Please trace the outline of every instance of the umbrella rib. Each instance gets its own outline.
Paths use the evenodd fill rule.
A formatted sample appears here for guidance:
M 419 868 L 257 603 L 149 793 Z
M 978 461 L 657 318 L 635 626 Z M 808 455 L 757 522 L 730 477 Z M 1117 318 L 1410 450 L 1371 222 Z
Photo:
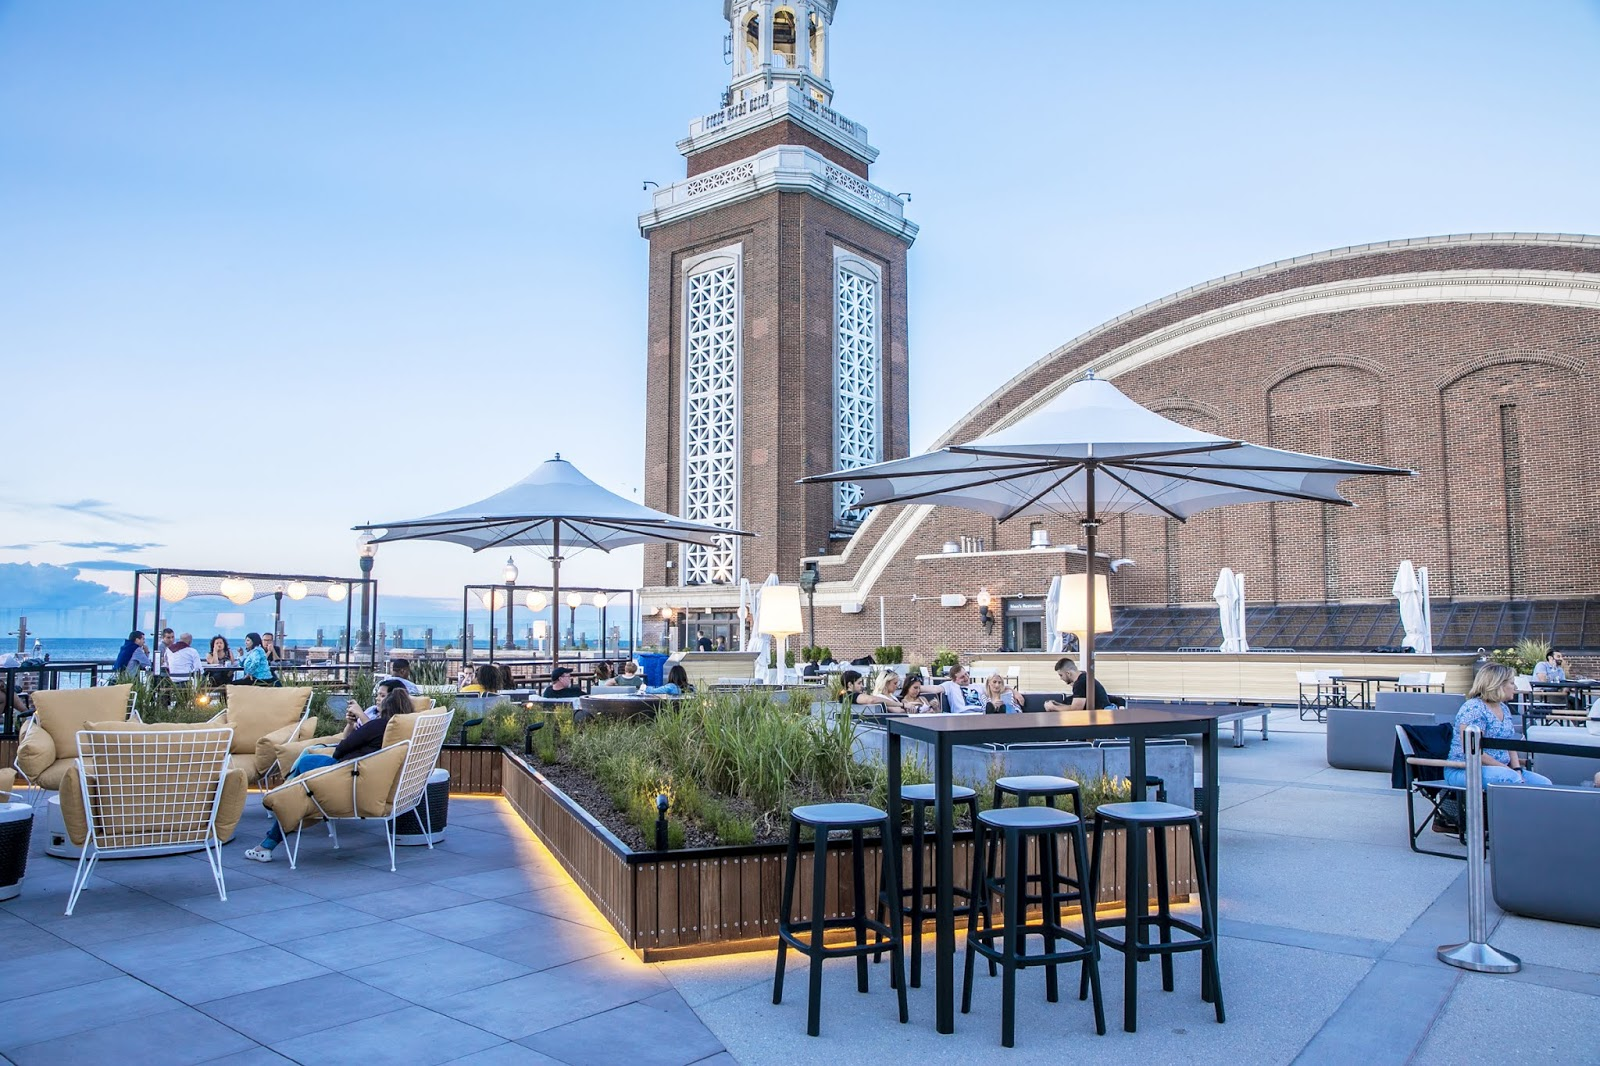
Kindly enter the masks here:
M 521 536 L 548 519 L 538 519 L 514 531 L 494 539 L 472 550 L 476 552 L 499 546 L 516 537 Z
M 1184 517 L 1149 494 L 1141 490 L 1132 484 L 1113 469 L 1107 468 L 1105 472 L 1111 478 L 1173 519 L 1180 522 L 1187 522 Z
M 1375 466 L 1368 464 L 1336 464 L 1321 467 L 1244 464 L 1199 464 L 1179 462 L 1165 462 L 1161 460 L 1146 460 L 1135 458 L 1131 461 L 1135 465 L 1161 468 L 1168 467 L 1187 469 L 1197 467 L 1208 470 L 1227 471 L 1312 474 L 1336 474 L 1359 475 L 1365 474 L 1410 475 L 1414 472 L 1407 469 Z
M 838 471 L 801 478 L 797 483 L 802 484 L 847 481 L 852 482 L 890 479 L 901 477 L 914 477 L 959 476 L 979 472 L 989 472 L 993 467 L 976 469 L 965 467 L 959 469 L 912 471 L 902 470 L 865 473 L 872 468 L 861 468 L 856 471 Z M 1033 462 L 1021 463 L 1005 468 L 1008 474 L 1045 472 L 1058 467 L 1060 463 L 1034 457 Z
M 1351 501 L 1341 498 L 1330 499 L 1324 496 L 1278 488 L 1243 484 L 1188 474 L 1182 480 L 1244 491 L 1254 492 L 1277 497 L 1347 506 L 1355 506 Z M 1135 472 L 1148 473 L 1156 476 L 1169 477 L 1174 476 L 1162 471 L 1146 471 L 1135 467 L 1130 469 Z
M 1137 461 L 1145 458 L 1173 456 L 1227 450 L 1243 447 L 1246 442 L 1222 439 L 1192 446 L 1175 447 L 1122 456 L 1112 460 L 1101 460 L 1106 462 L 1123 461 Z M 1029 459 L 1037 461 L 1050 462 L 1053 457 L 1045 457 L 1038 454 L 975 446 L 968 444 L 949 447 L 948 451 L 955 453 L 1000 458 Z M 1085 460 L 1075 457 L 1065 462 L 1081 462 Z M 1059 465 L 1059 460 L 1051 465 Z
M 998 518 L 998 522 L 1004 523 L 1014 517 L 1049 493 L 1056 490 L 1073 476 L 1079 468 L 1075 467 L 1069 467 L 1054 482 L 1050 483 L 1047 487 Z M 1091 467 L 1087 476 L 1093 477 L 1093 471 Z
M 959 484 L 947 485 L 921 492 L 896 495 L 889 499 L 863 501 L 863 506 L 875 506 L 910 502 L 930 496 L 935 496 L 950 492 L 971 489 L 1013 480 L 1014 470 L 994 476 Z M 1048 473 L 1052 472 L 1052 468 L 1047 467 L 1039 469 L 1026 471 L 1028 475 Z

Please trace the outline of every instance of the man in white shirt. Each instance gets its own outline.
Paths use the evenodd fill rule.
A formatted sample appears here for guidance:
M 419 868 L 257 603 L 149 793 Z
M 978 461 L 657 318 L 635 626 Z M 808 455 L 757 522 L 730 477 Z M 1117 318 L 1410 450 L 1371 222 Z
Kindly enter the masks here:
M 169 649 L 167 657 L 167 671 L 174 681 L 188 681 L 192 675 L 203 671 L 204 661 L 199 653 L 192 646 L 192 633 L 183 633 L 178 635 L 178 641 Z
M 952 713 L 983 713 L 984 707 L 983 693 L 981 687 L 973 684 L 970 672 L 966 666 L 958 664 L 951 669 L 947 680 L 941 683 L 939 687 L 944 697 L 947 709 Z
M 410 680 L 410 663 L 408 659 L 402 658 L 395 658 L 390 661 L 390 674 L 381 681 L 398 681 L 404 686 L 408 694 L 412 696 L 418 696 L 422 695 L 420 687 Z

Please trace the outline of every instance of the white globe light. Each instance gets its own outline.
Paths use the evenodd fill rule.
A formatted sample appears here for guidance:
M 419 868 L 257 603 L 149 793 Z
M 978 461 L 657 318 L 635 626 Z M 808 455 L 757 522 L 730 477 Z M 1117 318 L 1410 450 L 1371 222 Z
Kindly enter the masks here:
M 218 587 L 218 593 L 224 597 L 231 598 L 236 579 L 229 577 L 221 580 Z
M 566 596 L 566 602 L 569 607 L 574 609 L 582 605 L 583 598 L 581 593 L 571 592 Z
M 289 598 L 296 601 L 303 600 L 308 593 L 308 587 L 304 582 L 298 581 L 292 581 L 287 586 L 285 591 Z
M 480 591 L 479 597 L 484 606 L 491 610 L 498 610 L 503 609 L 507 601 L 505 591 L 497 588 Z
M 343 584 L 332 584 L 328 589 L 326 595 L 329 600 L 337 603 L 345 600 L 348 593 L 347 587 Z
M 526 594 L 525 601 L 528 608 L 534 611 L 543 611 L 548 605 L 548 598 L 545 593 L 538 591 L 533 591 Z
M 161 590 L 161 598 L 170 603 L 177 603 L 186 598 L 189 593 L 189 586 L 187 580 L 181 577 L 171 577 L 163 580 Z
M 255 596 L 255 589 L 251 582 L 242 579 L 234 581 L 232 591 L 226 594 L 228 599 L 236 605 L 242 605 L 250 602 Z
M 607 597 L 604 593 L 598 592 L 593 595 L 592 602 L 594 607 L 598 609 L 604 609 L 608 602 Z

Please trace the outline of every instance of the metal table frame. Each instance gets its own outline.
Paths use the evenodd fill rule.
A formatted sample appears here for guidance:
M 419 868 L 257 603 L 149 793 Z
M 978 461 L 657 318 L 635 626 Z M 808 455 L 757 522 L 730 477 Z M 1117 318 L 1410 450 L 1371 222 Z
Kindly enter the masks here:
M 1146 740 L 1153 738 L 1198 736 L 1201 740 L 1203 781 L 1198 800 L 1203 829 L 1203 851 L 1209 875 L 1210 901 L 1214 914 L 1217 900 L 1218 716 L 1237 708 L 1203 707 L 1160 708 L 1135 705 L 1095 711 L 1044 712 L 1007 715 L 922 715 L 887 718 L 887 764 L 890 819 L 890 853 L 899 863 L 903 847 L 900 816 L 902 788 L 902 739 L 907 737 L 931 743 L 935 750 L 933 765 L 936 799 L 937 888 L 935 949 L 936 1031 L 942 1034 L 954 1033 L 955 941 L 953 846 L 954 822 L 952 798 L 954 746 L 963 745 L 1126 738 L 1130 741 L 1130 774 L 1133 800 L 1146 799 Z M 1126 953 L 1127 980 L 1136 980 L 1136 952 Z M 1148 899 L 1128 900 L 1140 917 L 1146 913 Z M 1208 1001 L 1212 998 L 1208 979 L 1202 978 L 1202 994 Z

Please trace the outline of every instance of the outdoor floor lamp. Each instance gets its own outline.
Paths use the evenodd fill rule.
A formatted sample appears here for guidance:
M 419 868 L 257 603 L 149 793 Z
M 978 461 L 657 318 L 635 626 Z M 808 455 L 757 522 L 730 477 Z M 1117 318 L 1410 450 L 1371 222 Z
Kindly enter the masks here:
M 1088 643 L 1085 638 L 1088 631 L 1087 574 L 1081 573 L 1062 574 L 1061 599 L 1057 614 L 1057 630 L 1064 634 L 1072 634 L 1078 637 L 1080 653 L 1080 666 L 1087 669 L 1087 663 L 1082 661 Z M 1096 574 L 1094 578 L 1094 633 L 1108 633 L 1113 631 L 1106 575 Z
M 761 589 L 759 632 L 777 639 L 776 660 L 780 681 L 789 679 L 786 661 L 786 641 L 789 636 L 804 632 L 801 615 L 800 590 L 798 586 L 774 585 Z

